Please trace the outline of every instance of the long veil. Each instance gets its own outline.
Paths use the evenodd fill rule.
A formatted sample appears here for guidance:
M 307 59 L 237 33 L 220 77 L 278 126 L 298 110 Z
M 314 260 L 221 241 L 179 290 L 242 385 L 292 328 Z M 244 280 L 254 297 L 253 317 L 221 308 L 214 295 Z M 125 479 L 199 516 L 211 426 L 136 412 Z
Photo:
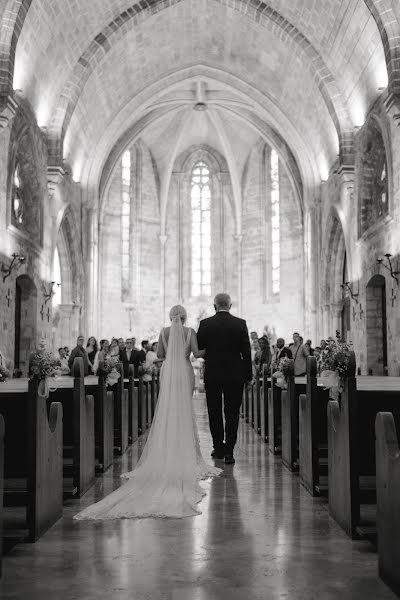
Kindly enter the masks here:
M 80 519 L 101 519 L 143 517 L 147 516 L 182 517 L 201 514 L 196 505 L 205 493 L 199 484 L 199 465 L 202 476 L 220 474 L 220 470 L 212 467 L 207 468 L 201 456 L 192 403 L 192 388 L 190 374 L 185 356 L 185 335 L 181 320 L 178 316 L 173 318 L 169 336 L 167 354 L 162 368 L 160 392 L 153 421 L 143 453 L 134 470 L 122 475 L 128 481 L 104 499 L 79 513 L 73 518 Z

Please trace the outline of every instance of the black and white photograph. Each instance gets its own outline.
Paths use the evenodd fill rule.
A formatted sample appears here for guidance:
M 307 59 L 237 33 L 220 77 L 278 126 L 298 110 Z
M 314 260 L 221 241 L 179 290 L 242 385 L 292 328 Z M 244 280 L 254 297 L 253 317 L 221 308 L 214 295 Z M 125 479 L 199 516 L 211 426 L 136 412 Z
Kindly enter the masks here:
M 9 600 L 397 600 L 400 589 L 400 0 L 0 0 L 0 599 Z

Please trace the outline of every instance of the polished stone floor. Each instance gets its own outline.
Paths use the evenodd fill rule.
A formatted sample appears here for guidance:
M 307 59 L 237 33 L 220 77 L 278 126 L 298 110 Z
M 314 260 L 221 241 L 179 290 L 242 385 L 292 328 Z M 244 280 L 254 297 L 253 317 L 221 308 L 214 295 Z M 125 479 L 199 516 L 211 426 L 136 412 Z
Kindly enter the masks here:
M 339 598 L 343 600 L 388 600 L 396 598 L 377 577 L 377 557 L 368 542 L 352 542 L 328 516 L 326 505 L 318 499 L 312 499 L 299 484 L 298 478 L 282 468 L 280 460 L 269 455 L 265 446 L 248 426 L 241 421 L 235 466 L 224 466 L 223 476 L 203 484 L 208 494 L 201 503 L 202 515 L 183 519 L 149 519 L 100 522 L 74 522 L 72 515 L 118 486 L 120 472 L 132 469 L 141 451 L 141 443 L 134 445 L 95 485 L 81 500 L 69 501 L 65 506 L 64 517 L 35 545 L 20 544 L 4 559 L 4 575 L 0 585 L 0 598 L 20 600 L 226 600 L 326 600 Z M 210 445 L 204 396 L 196 396 L 195 402 L 203 451 L 208 457 Z

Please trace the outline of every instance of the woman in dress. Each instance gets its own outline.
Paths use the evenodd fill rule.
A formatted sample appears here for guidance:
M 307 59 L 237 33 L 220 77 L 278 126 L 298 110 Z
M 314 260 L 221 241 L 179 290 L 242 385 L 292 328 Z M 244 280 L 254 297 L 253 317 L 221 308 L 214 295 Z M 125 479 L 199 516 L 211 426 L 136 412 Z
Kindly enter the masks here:
M 143 365 L 144 372 L 143 381 L 152 381 L 152 374 L 154 370 L 158 370 L 156 368 L 162 361 L 162 359 L 159 359 L 157 355 L 158 347 L 158 342 L 154 342 L 151 346 L 150 350 L 146 354 L 145 361 Z
M 88 356 L 89 368 L 91 374 L 94 374 L 94 362 L 96 355 L 98 351 L 98 345 L 96 340 L 93 336 L 89 338 L 87 343 L 86 350 Z
M 107 339 L 103 339 L 101 340 L 100 341 L 100 348 L 98 352 L 96 354 L 94 360 L 93 367 L 94 375 L 97 375 L 98 368 L 100 360 L 104 361 L 105 358 L 109 352 L 110 345 L 108 340 Z
M 164 360 L 161 372 L 161 387 L 153 421 L 143 453 L 135 469 L 121 476 L 129 481 L 99 502 L 85 509 L 73 518 L 80 520 L 87 519 L 102 520 L 124 518 L 149 517 L 169 517 L 180 518 L 201 514 L 197 507 L 204 494 L 199 481 L 208 477 L 219 475 L 221 470 L 206 464 L 201 453 L 192 400 L 194 384 L 194 374 L 190 359 L 191 352 L 197 357 L 205 356 L 198 348 L 196 332 L 184 326 L 186 319 L 186 310 L 178 305 L 170 310 L 171 326 L 161 330 L 158 347 L 158 357 Z

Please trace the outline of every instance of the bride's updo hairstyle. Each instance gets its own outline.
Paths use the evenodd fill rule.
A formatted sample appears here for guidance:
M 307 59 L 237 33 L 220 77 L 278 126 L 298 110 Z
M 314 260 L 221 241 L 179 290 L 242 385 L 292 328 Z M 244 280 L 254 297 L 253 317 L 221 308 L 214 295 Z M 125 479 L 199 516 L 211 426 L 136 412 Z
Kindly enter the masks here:
M 183 325 L 186 322 L 187 318 L 187 314 L 186 310 L 183 306 L 179 305 L 176 305 L 171 308 L 169 315 L 171 320 L 172 321 L 174 317 L 180 317 Z

